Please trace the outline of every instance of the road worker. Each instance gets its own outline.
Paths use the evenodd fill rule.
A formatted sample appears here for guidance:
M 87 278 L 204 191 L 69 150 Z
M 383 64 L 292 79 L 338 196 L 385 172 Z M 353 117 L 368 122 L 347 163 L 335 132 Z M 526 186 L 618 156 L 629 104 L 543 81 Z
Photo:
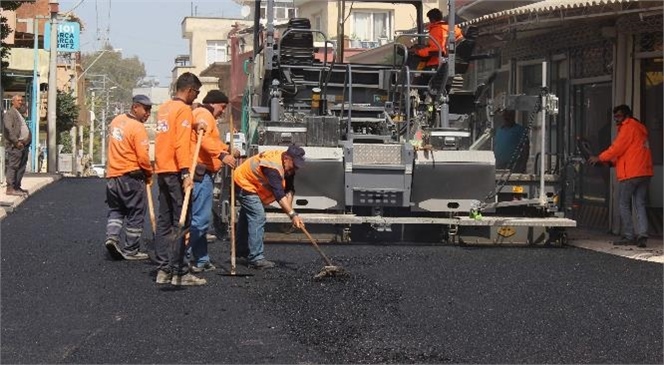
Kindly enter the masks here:
M 598 156 L 592 156 L 587 160 L 593 165 L 599 162 L 612 163 L 616 168 L 616 173 L 619 184 L 619 207 L 622 229 L 622 238 L 612 243 L 616 245 L 636 245 L 642 248 L 647 246 L 648 232 L 647 205 L 647 192 L 653 173 L 652 153 L 649 144 L 648 130 L 645 125 L 633 117 L 631 109 L 628 105 L 620 105 L 613 108 L 614 119 L 616 123 L 618 132 L 616 137 L 612 144 Z M 633 208 L 636 213 L 635 218 L 632 214 Z M 634 218 L 636 222 L 636 228 L 634 224 Z
M 294 192 L 294 178 L 296 171 L 304 165 L 304 158 L 305 152 L 302 148 L 292 144 L 286 151 L 280 150 L 265 151 L 253 156 L 245 161 L 235 170 L 234 177 L 237 198 L 241 206 L 238 223 L 238 257 L 245 259 L 249 268 L 266 269 L 274 267 L 274 263 L 266 259 L 264 255 L 264 228 L 266 221 L 264 205 L 277 201 L 281 208 L 289 217 L 296 228 L 301 228 L 305 226 L 302 220 L 292 207 Z
M 175 85 L 176 89 L 175 97 L 160 106 L 157 116 L 157 120 L 155 144 L 155 161 L 159 193 L 159 206 L 155 242 L 155 256 L 158 267 L 156 279 L 156 284 L 189 285 L 205 285 L 207 280 L 195 276 L 190 273 L 185 262 L 185 240 L 184 235 L 179 235 L 178 224 L 183 207 L 185 192 L 193 187 L 193 181 L 191 175 L 191 165 L 193 157 L 191 138 L 193 119 L 191 105 L 200 92 L 202 84 L 196 75 L 186 72 L 178 77 Z
M 107 222 L 105 246 L 112 258 L 118 260 L 141 260 L 149 258 L 147 254 L 139 251 L 141 235 L 144 224 L 146 184 L 150 182 L 152 177 L 152 168 L 149 155 L 149 139 L 143 123 L 149 118 L 152 103 L 146 95 L 135 95 L 132 100 L 131 112 L 119 115 L 113 119 L 109 127 L 106 194 L 106 200 L 109 208 Z M 120 234 L 124 227 L 125 242 L 120 246 Z
M 194 170 L 194 190 L 193 188 L 190 233 L 190 243 L 189 247 L 191 251 L 190 270 L 195 273 L 215 270 L 215 266 L 211 263 L 208 251 L 206 235 L 212 216 L 213 186 L 214 175 L 221 169 L 222 163 L 231 167 L 235 167 L 235 158 L 229 154 L 229 147 L 221 139 L 216 120 L 222 115 L 228 104 L 228 97 L 219 90 L 211 90 L 193 111 L 194 122 L 196 126 L 202 126 L 205 130 L 198 158 L 198 163 Z M 191 144 L 196 144 L 197 133 L 192 133 Z
M 439 59 L 438 55 L 440 50 L 442 56 L 447 56 L 447 50 L 446 45 L 448 40 L 449 34 L 448 26 L 447 22 L 443 21 L 443 14 L 439 9 L 435 8 L 426 13 L 429 20 L 428 29 L 429 37 L 427 46 L 421 47 L 414 46 L 409 49 L 411 62 L 409 61 L 410 68 L 423 69 L 437 69 L 439 64 Z M 462 30 L 459 26 L 455 26 L 455 41 L 458 42 L 463 36 Z
M 502 110 L 503 124 L 495 129 L 494 144 L 494 150 L 496 165 L 496 169 L 510 169 L 515 173 L 525 173 L 529 156 L 530 144 L 528 133 L 525 127 L 515 122 L 515 110 Z

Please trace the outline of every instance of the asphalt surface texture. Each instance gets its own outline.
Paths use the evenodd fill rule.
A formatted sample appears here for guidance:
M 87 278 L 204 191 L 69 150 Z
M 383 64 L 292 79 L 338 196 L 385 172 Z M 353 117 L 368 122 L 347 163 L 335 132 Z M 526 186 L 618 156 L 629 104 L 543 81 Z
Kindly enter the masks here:
M 414 244 L 322 245 L 332 260 L 350 273 L 349 277 L 312 280 L 324 263 L 310 245 L 281 243 L 266 245 L 266 255 L 279 265 L 272 270 L 258 271 L 239 266 L 239 273 L 254 276 L 223 276 L 228 265 L 228 245 L 218 242 L 210 245 L 211 255 L 221 269 L 201 275 L 209 280 L 208 286 L 183 288 L 155 285 L 155 266 L 148 262 L 110 261 L 103 247 L 105 224 L 104 181 L 99 179 L 62 179 L 33 195 L 1 222 L 1 363 L 487 363 L 663 363 L 663 265 L 627 259 L 570 247 L 502 247 L 496 248 Z

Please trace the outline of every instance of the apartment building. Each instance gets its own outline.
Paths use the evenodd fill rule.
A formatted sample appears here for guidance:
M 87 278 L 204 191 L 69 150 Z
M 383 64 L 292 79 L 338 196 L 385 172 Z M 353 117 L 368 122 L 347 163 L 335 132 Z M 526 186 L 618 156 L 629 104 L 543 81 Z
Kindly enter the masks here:
M 182 22 L 182 34 L 184 38 L 189 40 L 189 55 L 179 55 L 175 60 L 175 65 L 172 71 L 172 77 L 171 90 L 173 91 L 175 82 L 180 75 L 186 72 L 191 72 L 198 75 L 203 85 L 198 101 L 202 100 L 208 91 L 219 87 L 219 75 L 204 71 L 214 64 L 225 63 L 230 60 L 230 44 L 227 36 L 235 24 L 250 25 L 251 22 L 243 19 L 230 18 L 200 17 L 193 17 L 185 17 Z

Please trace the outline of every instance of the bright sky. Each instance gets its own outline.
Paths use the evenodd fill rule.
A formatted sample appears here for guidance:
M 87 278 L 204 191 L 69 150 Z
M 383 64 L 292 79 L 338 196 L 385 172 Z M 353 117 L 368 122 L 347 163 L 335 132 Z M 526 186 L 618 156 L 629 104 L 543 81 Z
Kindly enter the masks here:
M 180 0 L 60 0 L 60 12 L 65 13 L 71 10 L 84 22 L 84 29 L 81 34 L 81 51 L 85 53 L 94 52 L 102 47 L 107 34 L 111 44 L 114 48 L 122 50 L 123 57 L 137 56 L 144 63 L 148 77 L 154 77 L 160 82 L 160 86 L 169 86 L 175 57 L 181 54 L 188 54 L 188 40 L 182 39 L 181 23 L 184 17 L 192 15 L 192 8 L 197 16 L 222 17 L 240 17 L 240 6 L 231 0 L 196 0 L 192 1 Z

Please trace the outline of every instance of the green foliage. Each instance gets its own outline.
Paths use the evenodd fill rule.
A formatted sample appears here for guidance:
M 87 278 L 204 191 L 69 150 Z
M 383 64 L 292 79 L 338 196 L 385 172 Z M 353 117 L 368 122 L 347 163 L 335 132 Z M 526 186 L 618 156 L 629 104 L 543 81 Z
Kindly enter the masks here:
M 59 141 L 56 143 L 62 145 L 62 149 L 59 153 L 71 153 L 73 152 L 73 148 L 72 144 L 71 135 L 68 131 L 64 132 L 61 132 L 57 133 L 57 140 Z
M 73 126 L 74 127 L 79 116 L 79 108 L 74 97 L 71 92 L 65 92 L 58 90 L 57 93 L 56 123 L 56 127 L 58 142 L 59 145 L 65 131 L 67 135 L 69 131 Z
M 3 41 L 14 31 L 8 24 L 8 19 L 3 16 L 0 19 L 0 56 L 2 85 L 6 82 L 5 78 L 5 74 L 6 70 L 9 65 L 6 59 L 9 55 L 11 51 L 11 47 Z M 2 9 L 6 11 L 10 11 L 15 10 L 21 5 L 21 2 L 15 1 L 6 1 L 2 0 Z
M 115 51 L 109 43 L 103 50 L 97 52 L 86 54 L 82 54 L 81 61 L 83 69 L 87 71 L 84 77 L 88 80 L 88 89 L 92 88 L 96 90 L 96 101 L 94 109 L 98 111 L 102 110 L 106 105 L 106 94 L 108 91 L 108 102 L 109 108 L 106 112 L 111 115 L 115 114 L 115 109 L 123 109 L 119 106 L 124 105 L 124 110 L 128 110 L 132 95 L 132 89 L 141 86 L 148 86 L 145 79 L 146 73 L 144 64 L 136 56 L 129 58 L 124 58 L 121 52 Z

